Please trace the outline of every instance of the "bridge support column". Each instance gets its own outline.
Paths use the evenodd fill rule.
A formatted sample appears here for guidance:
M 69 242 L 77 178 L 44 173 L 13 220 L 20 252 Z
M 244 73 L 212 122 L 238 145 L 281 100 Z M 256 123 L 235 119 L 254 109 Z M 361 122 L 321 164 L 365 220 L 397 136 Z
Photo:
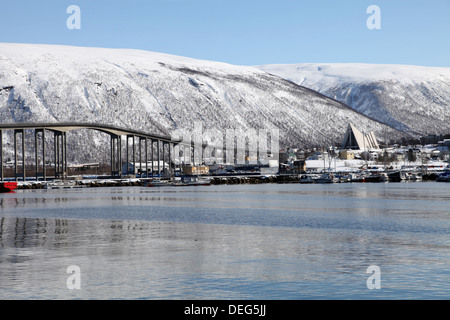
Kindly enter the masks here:
M 35 146 L 35 180 L 38 181 L 38 168 L 39 164 L 38 157 L 38 130 L 36 129 L 34 130 Z
M 139 137 L 138 135 L 137 140 L 138 138 L 139 158 L 139 169 L 141 177 L 141 179 L 144 171 L 143 170 L 144 167 L 142 163 L 144 159 L 145 162 L 145 169 L 146 175 L 148 172 L 148 146 L 147 148 L 148 143 L 148 139 L 145 137 Z M 144 156 L 143 158 L 142 142 L 144 142 Z
M 152 139 L 150 139 L 151 143 L 151 157 L 152 165 L 151 163 L 152 177 L 154 174 L 154 140 Z
M 47 129 L 35 129 L 35 170 L 36 180 L 37 182 L 42 175 L 44 182 L 46 179 L 46 169 L 45 140 L 45 130 Z M 43 171 L 41 173 L 39 166 L 39 134 L 41 134 L 42 138 L 42 150 L 41 148 L 42 156 L 42 169 Z
M 146 176 L 144 177 L 148 178 L 148 139 L 147 137 L 143 139 L 145 139 L 145 168 Z
M 130 165 L 129 158 L 129 135 L 126 135 L 126 174 L 129 174 L 130 170 L 130 168 L 129 163 Z
M 158 174 L 160 177 L 161 173 L 160 158 L 160 141 L 158 138 L 157 143 L 157 152 L 158 168 Z
M 112 134 L 110 136 L 111 158 L 111 176 L 116 176 L 120 177 L 121 175 L 122 169 L 121 144 L 122 146 L 121 136 Z
M 165 176 L 166 174 L 166 164 L 165 159 L 166 161 L 166 155 L 165 148 L 166 150 L 165 146 L 167 145 L 163 140 L 162 145 L 162 160 L 163 172 Z
M 43 180 L 46 181 L 46 154 L 45 139 L 46 131 L 44 128 L 42 131 L 42 149 L 43 157 L 42 155 L 43 161 Z
M 4 172 L 3 161 L 4 163 L 3 154 L 3 130 L 0 130 L 0 179 L 1 179 L 0 181 L 4 181 Z
M 123 176 L 122 175 L 122 137 L 120 134 L 118 137 L 118 163 L 119 177 Z
M 139 137 L 138 138 L 139 155 L 139 166 L 140 176 L 142 179 L 142 171 L 143 173 L 142 168 L 142 142 L 143 138 Z
M 26 180 L 25 165 L 25 129 L 15 129 L 14 132 L 14 145 L 15 165 L 15 180 L 18 181 L 18 177 L 22 177 L 24 182 Z M 21 134 L 22 140 L 22 173 L 18 173 L 18 163 L 17 144 L 18 146 L 17 139 L 17 134 Z
M 133 173 L 134 175 L 136 172 L 136 160 L 135 135 L 127 135 L 126 138 L 126 151 L 127 169 L 127 174 L 129 174 L 131 173 L 129 165 L 130 161 L 129 156 L 129 139 L 132 138 L 132 153 Z
M 172 175 L 172 167 L 171 163 L 172 163 L 171 159 L 171 155 L 172 143 L 168 142 L 168 161 L 169 169 L 168 167 L 169 172 L 169 176 L 171 179 Z
M 136 136 L 132 135 L 132 141 L 133 143 L 132 150 L 133 164 L 134 170 L 133 174 L 136 174 L 136 145 L 135 137 Z
M 54 131 L 54 149 L 55 175 L 55 179 L 60 178 L 65 178 L 67 174 L 67 143 L 66 132 L 58 131 Z

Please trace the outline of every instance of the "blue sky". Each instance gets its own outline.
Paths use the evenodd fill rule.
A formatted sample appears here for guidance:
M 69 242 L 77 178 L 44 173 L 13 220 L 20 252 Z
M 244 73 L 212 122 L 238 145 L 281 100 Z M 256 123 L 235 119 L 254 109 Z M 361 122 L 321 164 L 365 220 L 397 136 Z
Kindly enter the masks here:
M 85 0 L 38 0 L 0 0 L 0 42 L 58 44 L 95 47 L 140 49 L 241 65 L 253 65 L 279 63 L 328 62 L 353 62 L 387 64 L 402 64 L 450 67 L 450 0 L 419 1 L 415 0 L 279 0 L 275 1 L 257 0 L 147 0 Z M 365 24 L 370 15 L 365 12 L 369 5 L 378 5 L 381 10 L 381 30 L 369 30 Z M 65 12 L 70 5 L 78 5 L 81 10 L 81 30 L 71 30 L 66 27 L 66 21 L 70 15 Z

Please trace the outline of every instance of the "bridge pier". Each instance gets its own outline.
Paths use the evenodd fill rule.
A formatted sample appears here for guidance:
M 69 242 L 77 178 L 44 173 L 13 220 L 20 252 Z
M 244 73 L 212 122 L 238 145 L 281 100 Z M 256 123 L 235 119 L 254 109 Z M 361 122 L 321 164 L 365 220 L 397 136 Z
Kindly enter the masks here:
M 55 175 L 55 179 L 60 178 L 65 178 L 67 175 L 67 137 L 66 132 L 60 131 L 53 131 L 54 135 L 54 157 Z
M 116 176 L 121 177 L 122 175 L 122 142 L 121 135 L 119 135 L 111 134 L 110 136 L 111 158 L 110 156 L 111 164 L 110 162 L 111 168 L 111 175 L 112 177 Z
M 141 178 L 142 176 L 142 171 L 143 173 L 142 168 L 142 142 L 143 138 L 139 137 L 138 136 L 139 156 L 139 170 Z
M 162 151 L 161 149 L 162 155 L 160 161 L 162 161 L 162 170 L 160 174 L 163 173 L 164 177 L 165 176 L 167 172 L 166 171 L 166 149 L 167 143 L 163 141 L 162 142 Z
M 150 138 L 151 148 L 151 159 L 152 163 L 151 164 L 152 175 L 153 177 L 154 171 L 154 140 Z
M 126 154 L 127 170 L 127 174 L 129 174 L 131 173 L 129 165 L 130 161 L 129 156 L 129 139 L 132 138 L 132 160 L 134 168 L 134 170 L 133 174 L 135 174 L 136 170 L 136 159 L 135 140 L 135 135 L 127 135 L 126 138 Z
M 172 177 L 175 171 L 175 170 L 172 164 L 172 159 L 174 144 L 171 142 L 167 142 L 168 146 L 168 171 L 169 177 Z
M 43 177 L 44 182 L 46 179 L 46 156 L 45 137 L 45 133 L 46 129 L 35 129 L 35 172 L 36 176 L 35 178 L 37 182 L 39 179 L 39 177 Z M 39 171 L 39 134 L 43 135 L 42 136 L 42 150 L 41 148 L 42 154 L 42 172 Z
M 15 129 L 14 132 L 14 149 L 15 169 L 15 179 L 17 182 L 19 177 L 22 177 L 24 182 L 26 180 L 25 165 L 25 129 Z M 17 135 L 21 133 L 22 143 L 22 173 L 18 173 L 18 158 L 17 149 L 18 145 L 17 140 Z
M 146 137 L 140 137 L 140 136 L 138 137 L 139 141 L 138 148 L 139 146 L 139 169 L 142 177 L 143 172 L 145 172 L 147 178 L 148 174 L 148 138 Z M 142 150 L 142 142 L 144 142 L 144 150 Z M 143 167 L 142 163 L 144 160 L 145 164 Z M 144 152 L 144 156 L 143 157 L 142 152 Z M 143 169 L 145 166 L 145 171 L 143 171 Z
M 158 164 L 157 162 L 158 168 L 158 174 L 160 177 L 161 173 L 160 158 L 160 141 L 158 138 L 157 143 L 157 156 Z
M 4 169 L 3 164 L 4 160 L 3 153 L 3 130 L 0 129 L 0 179 L 1 179 L 0 181 L 4 181 Z
M 145 139 L 145 166 L 146 178 L 148 178 L 148 139 L 147 137 L 143 138 Z

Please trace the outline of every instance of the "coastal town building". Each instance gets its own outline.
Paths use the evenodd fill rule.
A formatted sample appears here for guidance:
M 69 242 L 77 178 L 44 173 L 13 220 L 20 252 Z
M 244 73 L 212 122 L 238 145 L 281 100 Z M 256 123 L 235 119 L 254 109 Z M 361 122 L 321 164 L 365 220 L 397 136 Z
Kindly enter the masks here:
M 209 173 L 209 167 L 207 166 L 187 166 L 183 167 L 183 173 L 186 175 L 205 175 Z

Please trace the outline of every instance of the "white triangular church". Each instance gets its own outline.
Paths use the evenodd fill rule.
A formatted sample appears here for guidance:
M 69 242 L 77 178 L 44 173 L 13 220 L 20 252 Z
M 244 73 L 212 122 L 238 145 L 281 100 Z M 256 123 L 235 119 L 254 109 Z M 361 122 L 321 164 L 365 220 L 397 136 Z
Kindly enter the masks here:
M 367 133 L 363 133 L 357 129 L 354 125 L 350 123 L 345 134 L 342 145 L 342 149 L 364 150 L 368 150 L 379 149 L 379 145 L 373 132 Z

